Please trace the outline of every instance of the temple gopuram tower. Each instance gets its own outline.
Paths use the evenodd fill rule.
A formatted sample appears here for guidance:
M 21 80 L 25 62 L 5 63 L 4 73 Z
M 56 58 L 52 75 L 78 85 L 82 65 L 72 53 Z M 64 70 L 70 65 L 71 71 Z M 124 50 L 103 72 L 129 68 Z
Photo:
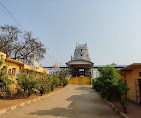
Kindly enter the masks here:
M 70 71 L 72 76 L 69 81 L 69 83 L 74 84 L 78 84 L 82 85 L 91 84 L 91 79 L 93 72 L 93 67 L 94 63 L 92 63 L 90 58 L 89 55 L 87 44 L 87 43 L 85 44 L 76 44 L 75 53 L 74 51 L 74 55 L 75 56 L 71 57 L 71 61 L 67 62 L 66 64 L 68 67 Z

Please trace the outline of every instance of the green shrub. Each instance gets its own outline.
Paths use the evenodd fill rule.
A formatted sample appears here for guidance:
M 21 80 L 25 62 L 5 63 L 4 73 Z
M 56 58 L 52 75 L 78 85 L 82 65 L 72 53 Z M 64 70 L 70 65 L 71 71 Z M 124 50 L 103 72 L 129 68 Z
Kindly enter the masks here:
M 116 70 L 112 67 L 106 66 L 107 67 L 102 67 L 98 68 L 99 71 L 101 76 L 96 79 L 97 80 L 93 82 L 93 87 L 96 91 L 100 93 L 102 98 L 104 98 L 109 101 L 113 99 L 115 99 L 119 100 L 124 110 L 124 112 L 126 112 L 127 104 L 127 93 L 129 89 L 127 86 L 126 82 L 122 81 L 122 79 L 118 71 Z
M 64 86 L 68 84 L 68 80 L 69 72 L 68 70 L 62 69 L 59 73 L 60 84 L 61 83 L 63 83 L 63 87 Z
M 20 88 L 24 90 L 24 94 L 26 91 L 28 93 L 26 97 L 28 97 L 33 94 L 34 90 L 35 89 L 36 89 L 38 85 L 38 81 L 36 79 L 36 73 L 33 71 L 29 71 L 28 75 L 27 72 L 27 71 L 23 69 L 18 75 L 17 78 L 18 84 L 20 87 Z
M 64 86 L 68 84 L 68 79 L 65 79 L 63 86 L 64 84 Z
M 51 87 L 51 91 L 55 90 L 56 86 L 57 85 L 52 84 Z
M 60 80 L 58 76 L 57 75 L 53 75 L 55 76 L 52 76 L 52 85 L 55 85 L 53 86 L 58 87 L 60 84 Z
M 52 81 L 51 77 L 45 73 L 41 74 L 40 74 L 38 78 L 38 83 L 39 81 L 38 86 L 38 90 L 39 90 L 41 95 L 50 91 L 51 91 Z
M 9 85 L 13 83 L 14 83 L 14 80 L 13 82 L 12 77 L 10 73 L 7 73 L 7 66 L 1 67 L 3 63 L 2 59 L 1 61 L 0 59 L 0 90 L 4 91 L 5 92 L 9 92 L 10 93 L 9 89 Z M 11 78 L 10 79 L 10 77 L 11 77 Z M 5 99 L 5 96 L 4 97 Z

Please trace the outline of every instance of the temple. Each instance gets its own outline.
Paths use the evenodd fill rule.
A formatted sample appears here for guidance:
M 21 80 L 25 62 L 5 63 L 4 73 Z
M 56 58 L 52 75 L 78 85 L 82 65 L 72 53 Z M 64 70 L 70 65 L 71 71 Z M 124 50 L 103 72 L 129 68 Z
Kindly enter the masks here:
M 72 84 L 74 83 L 77 84 L 91 84 L 91 79 L 93 72 L 93 67 L 94 63 L 92 63 L 90 58 L 89 55 L 87 44 L 87 43 L 85 44 L 76 44 L 75 53 L 74 51 L 74 55 L 75 56 L 71 57 L 71 61 L 67 62 L 66 64 L 68 67 L 71 73 L 72 77 L 69 82 Z M 78 82 L 77 80 L 78 78 Z

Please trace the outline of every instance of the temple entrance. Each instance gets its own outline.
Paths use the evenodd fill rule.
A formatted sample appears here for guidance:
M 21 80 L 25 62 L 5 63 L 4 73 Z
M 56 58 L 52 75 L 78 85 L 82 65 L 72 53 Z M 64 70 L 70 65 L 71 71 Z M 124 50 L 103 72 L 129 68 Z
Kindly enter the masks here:
M 91 78 L 89 77 L 71 77 L 69 81 L 70 84 L 79 85 L 90 85 L 91 83 Z
M 91 77 L 93 73 L 93 63 L 89 61 L 83 60 L 72 60 L 71 62 L 70 60 L 67 64 L 69 68 L 70 72 L 72 76 L 69 81 L 69 83 L 79 85 L 87 85 L 91 84 Z
M 72 75 L 72 77 L 91 77 L 92 71 L 91 66 L 89 65 L 77 64 L 79 65 L 72 65 L 68 68 L 70 68 L 70 71 Z
M 66 64 L 68 67 L 72 76 L 69 81 L 69 83 L 74 84 L 82 85 L 91 84 L 91 79 L 93 72 L 93 64 L 95 63 L 92 63 L 90 58 L 89 55 L 88 51 L 87 44 L 76 44 L 75 52 L 74 53 L 74 57 L 71 57 L 71 61 L 67 62 Z

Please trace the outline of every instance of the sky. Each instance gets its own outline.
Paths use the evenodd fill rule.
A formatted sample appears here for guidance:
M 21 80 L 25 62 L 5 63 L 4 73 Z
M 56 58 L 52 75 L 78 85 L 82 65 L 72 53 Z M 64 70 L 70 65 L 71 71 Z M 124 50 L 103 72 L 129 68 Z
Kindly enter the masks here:
M 91 60 L 95 65 L 105 65 L 113 63 L 113 62 L 119 65 L 126 65 L 134 63 L 141 63 L 141 0 L 0 0 L 26 31 L 30 31 L 33 33 L 33 37 L 38 37 L 43 44 L 45 45 L 47 52 L 44 59 L 39 62 L 43 67 L 47 66 L 51 66 L 56 63 L 59 65 L 63 65 L 71 59 L 71 55 L 73 56 L 76 45 L 76 43 L 81 44 L 87 43 Z M 0 3 L 0 26 L 7 24 L 17 26 L 22 30 L 18 24 L 10 17 Z

